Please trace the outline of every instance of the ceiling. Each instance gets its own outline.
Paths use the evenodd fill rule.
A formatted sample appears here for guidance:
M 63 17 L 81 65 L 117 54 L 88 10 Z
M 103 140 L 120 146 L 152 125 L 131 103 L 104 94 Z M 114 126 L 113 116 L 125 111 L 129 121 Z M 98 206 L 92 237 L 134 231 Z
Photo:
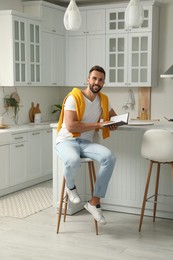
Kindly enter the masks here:
M 90 5 L 100 4 L 117 3 L 125 3 L 125 2 L 127 3 L 131 0 L 76 0 L 76 4 L 79 6 Z M 55 4 L 62 6 L 63 6 L 67 7 L 70 1 L 71 0 L 44 0 L 44 1 Z M 172 3 L 172 0 L 157 0 L 157 2 L 159 2 L 163 4 L 167 4 Z M 32 1 L 30 0 L 22 0 L 23 2 L 26 1 Z M 150 1 L 148 0 L 140 0 L 143 1 Z M 38 1 L 36 0 L 31 0 L 34 1 Z
M 76 4 L 79 6 L 89 5 L 100 4 L 104 4 L 120 2 L 129 2 L 129 0 L 76 0 Z M 44 0 L 44 1 L 55 4 L 62 6 L 67 6 L 69 4 L 70 0 Z M 25 1 L 31 1 L 29 0 L 22 0 Z M 31 0 L 34 1 L 38 1 L 36 0 Z

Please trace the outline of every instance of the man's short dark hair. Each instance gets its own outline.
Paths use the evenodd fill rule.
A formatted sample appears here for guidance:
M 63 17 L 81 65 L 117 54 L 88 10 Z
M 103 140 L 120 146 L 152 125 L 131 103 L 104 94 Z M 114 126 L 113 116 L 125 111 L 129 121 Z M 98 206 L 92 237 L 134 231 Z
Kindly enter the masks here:
M 90 75 L 92 71 L 96 71 L 100 72 L 104 74 L 104 77 L 106 77 L 106 73 L 104 69 L 101 67 L 97 65 L 93 66 L 90 70 L 89 73 Z

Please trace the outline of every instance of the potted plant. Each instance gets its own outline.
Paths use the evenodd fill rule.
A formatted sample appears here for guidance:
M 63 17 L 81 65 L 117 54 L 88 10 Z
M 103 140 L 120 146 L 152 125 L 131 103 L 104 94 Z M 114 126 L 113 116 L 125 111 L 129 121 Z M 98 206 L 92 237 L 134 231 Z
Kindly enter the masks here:
M 13 119 L 16 125 L 18 121 L 18 115 L 20 107 L 19 108 L 20 99 L 17 93 L 15 92 L 10 95 L 6 95 L 4 98 L 4 104 L 5 112 L 7 113 L 12 111 L 13 115 Z
M 53 109 L 52 114 L 58 113 L 58 118 L 60 114 L 62 109 L 62 105 L 58 104 L 54 104 L 54 111 Z

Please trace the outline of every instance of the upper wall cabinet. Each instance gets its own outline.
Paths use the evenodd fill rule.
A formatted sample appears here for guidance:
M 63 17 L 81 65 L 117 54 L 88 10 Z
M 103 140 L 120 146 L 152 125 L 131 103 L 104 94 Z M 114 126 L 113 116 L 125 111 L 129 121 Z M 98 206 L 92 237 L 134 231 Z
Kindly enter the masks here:
M 98 9 L 96 10 L 85 10 L 87 11 L 82 10 L 80 11 L 82 18 L 82 23 L 80 28 L 76 31 L 69 31 L 68 34 L 71 35 L 83 35 L 87 34 L 92 35 L 101 34 L 105 34 L 105 10 L 103 9 Z
M 24 10 L 24 12 L 31 15 L 38 16 L 41 18 L 42 22 L 42 31 L 44 31 L 59 34 L 64 35 L 65 31 L 65 28 L 63 24 L 64 8 L 57 5 L 51 4 L 47 2 L 41 1 L 26 1 L 28 2 L 23 2 Z
M 0 11 L 0 32 L 1 36 L 0 47 L 0 86 L 19 86 L 36 85 L 40 85 L 41 79 L 41 70 L 40 63 L 41 65 L 40 52 L 40 20 L 26 16 L 26 15 L 12 11 Z
M 131 28 L 127 28 L 125 25 L 125 8 L 112 8 L 106 10 L 106 56 L 106 70 L 107 74 L 106 85 L 109 86 L 129 86 L 127 87 L 146 86 L 148 87 L 153 86 L 157 86 L 157 80 L 158 76 L 157 72 L 158 42 L 158 35 L 159 13 L 159 7 L 154 5 L 144 6 L 144 21 L 141 27 Z
M 115 8 L 107 9 L 106 12 L 106 33 L 124 33 L 126 29 L 126 31 L 140 32 L 145 31 L 152 31 L 152 17 L 153 19 L 152 7 L 150 6 L 143 6 L 144 12 L 144 20 L 141 26 L 139 27 L 132 28 L 128 28 L 125 23 L 125 7 L 121 8 Z
M 91 67 L 95 65 L 99 65 L 105 67 L 105 24 L 105 9 L 98 9 L 96 10 L 81 10 L 82 20 L 82 24 L 81 28 L 77 31 L 69 31 L 67 34 L 67 42 L 66 47 L 67 45 L 66 54 L 67 52 L 66 61 L 66 86 L 86 86 L 87 76 L 89 71 Z
M 41 50 L 42 64 L 41 70 L 42 78 L 42 85 L 49 86 L 63 86 L 65 82 L 65 35 L 64 37 L 65 32 L 65 28 L 63 24 L 64 8 L 60 7 L 56 5 L 41 1 L 28 1 L 23 3 L 25 12 L 32 15 L 38 16 L 41 18 L 42 22 L 41 36 L 42 40 L 42 52 Z

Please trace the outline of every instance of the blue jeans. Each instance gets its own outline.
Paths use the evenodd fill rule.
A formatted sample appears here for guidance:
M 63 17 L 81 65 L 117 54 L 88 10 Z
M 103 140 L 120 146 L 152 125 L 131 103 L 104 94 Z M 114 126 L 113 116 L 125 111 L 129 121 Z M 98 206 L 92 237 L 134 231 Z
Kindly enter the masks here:
M 115 157 L 109 149 L 102 145 L 78 138 L 75 139 L 63 141 L 57 144 L 56 145 L 56 151 L 59 157 L 63 160 L 64 164 L 64 175 L 66 180 L 66 184 L 70 189 L 74 187 L 74 177 L 76 173 L 79 169 L 81 165 L 80 158 L 90 158 L 100 163 L 100 167 L 96 177 L 96 183 L 95 183 L 93 196 L 101 198 L 105 197 L 107 187 L 113 171 L 116 159 Z

